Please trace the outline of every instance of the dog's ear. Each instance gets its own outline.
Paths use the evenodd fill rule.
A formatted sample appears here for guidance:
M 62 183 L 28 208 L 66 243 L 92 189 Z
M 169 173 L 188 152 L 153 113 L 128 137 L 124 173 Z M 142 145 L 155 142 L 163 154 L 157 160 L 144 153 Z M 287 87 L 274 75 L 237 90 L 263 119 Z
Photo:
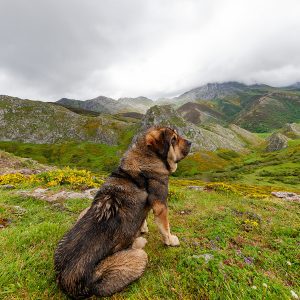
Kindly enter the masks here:
M 161 157 L 166 159 L 168 155 L 168 153 L 170 146 L 173 133 L 169 128 L 161 128 L 163 129 L 150 131 L 146 137 L 146 141 L 147 147 L 151 149 L 153 151 L 159 154 Z

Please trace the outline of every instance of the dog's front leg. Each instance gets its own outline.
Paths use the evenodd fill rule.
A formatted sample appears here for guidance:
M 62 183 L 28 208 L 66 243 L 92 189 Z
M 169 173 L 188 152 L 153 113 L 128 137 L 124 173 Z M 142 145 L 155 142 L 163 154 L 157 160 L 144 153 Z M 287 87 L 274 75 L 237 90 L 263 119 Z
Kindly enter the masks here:
M 179 240 L 177 236 L 171 234 L 170 231 L 170 227 L 168 219 L 168 209 L 165 203 L 162 202 L 158 200 L 159 201 L 153 201 L 152 209 L 153 209 L 155 221 L 158 227 L 163 239 L 163 241 L 166 245 L 173 246 L 179 246 Z

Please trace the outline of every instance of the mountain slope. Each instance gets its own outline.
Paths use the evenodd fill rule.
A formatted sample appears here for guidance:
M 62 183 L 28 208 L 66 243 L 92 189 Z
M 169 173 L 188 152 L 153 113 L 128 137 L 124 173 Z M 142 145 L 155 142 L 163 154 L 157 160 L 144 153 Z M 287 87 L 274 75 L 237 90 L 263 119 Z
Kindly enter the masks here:
M 285 92 L 282 91 L 278 92 L 273 92 L 263 96 L 255 100 L 251 103 L 245 106 L 235 118 L 234 122 L 242 127 L 251 131 L 260 132 L 266 132 L 282 127 L 284 124 L 294 122 L 300 120 L 300 95 L 295 93 L 289 92 Z
M 52 143 L 75 140 L 76 141 L 87 141 L 110 144 L 117 144 L 120 133 L 132 124 L 115 119 L 111 116 L 90 117 L 77 114 L 63 107 L 49 103 L 27 100 L 6 96 L 0 96 L 0 140 L 5 141 L 17 141 L 37 143 Z
M 98 97 L 93 99 L 83 101 L 65 98 L 62 98 L 55 103 L 71 109 L 81 109 L 96 112 L 113 114 L 125 112 L 132 112 L 145 113 L 147 109 L 155 103 L 152 100 L 145 97 L 127 98 L 120 98 L 118 101 L 114 99 L 103 96 Z
M 103 96 L 99 96 L 99 97 L 92 99 L 84 101 L 77 100 L 65 98 L 60 99 L 55 103 L 70 107 L 79 108 L 86 110 L 97 112 L 108 113 L 113 113 L 121 111 L 126 109 L 126 106 L 111 98 L 110 98 Z
M 242 92 L 248 89 L 248 86 L 238 82 L 226 82 L 224 83 L 209 83 L 205 85 L 195 88 L 177 97 L 173 98 L 176 102 L 185 102 L 194 101 L 200 99 L 206 100 L 210 100 L 218 98 L 223 98 L 226 96 L 236 96 L 238 92 Z
M 179 133 L 184 135 L 193 142 L 192 147 L 192 151 L 205 150 L 215 151 L 222 148 L 237 151 L 244 151 L 250 142 L 251 141 L 247 141 L 238 134 L 235 131 L 217 124 L 206 126 L 205 128 L 197 126 L 187 121 L 169 105 L 163 106 L 154 106 L 148 110 L 142 121 L 142 128 L 144 129 L 154 125 L 160 125 L 176 127 Z
M 204 103 L 187 102 L 178 108 L 177 111 L 184 119 L 188 121 L 197 125 L 201 124 L 214 123 L 224 123 L 225 116 L 221 113 L 219 112 L 211 105 Z

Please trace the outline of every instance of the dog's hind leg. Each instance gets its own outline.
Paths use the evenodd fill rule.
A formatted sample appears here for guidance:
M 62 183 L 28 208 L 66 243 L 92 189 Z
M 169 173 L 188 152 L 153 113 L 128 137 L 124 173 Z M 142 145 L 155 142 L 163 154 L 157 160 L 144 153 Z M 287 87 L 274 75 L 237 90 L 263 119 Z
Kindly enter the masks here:
M 129 249 L 127 250 L 119 251 L 103 260 L 96 268 L 94 274 L 92 283 L 90 288 L 94 295 L 99 296 L 109 296 L 124 289 L 127 285 L 141 277 L 145 269 L 147 262 L 147 255 L 145 251 L 141 249 Z

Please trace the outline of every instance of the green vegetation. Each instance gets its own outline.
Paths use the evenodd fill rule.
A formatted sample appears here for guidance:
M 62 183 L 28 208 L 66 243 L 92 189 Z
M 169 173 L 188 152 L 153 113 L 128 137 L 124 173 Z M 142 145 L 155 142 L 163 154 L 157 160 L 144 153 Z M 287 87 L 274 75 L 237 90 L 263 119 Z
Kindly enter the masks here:
M 13 142 L 0 142 L 0 148 L 21 157 L 29 157 L 41 163 L 46 164 L 60 166 L 66 166 L 89 169 L 95 172 L 106 173 L 111 171 L 118 165 L 120 157 L 124 150 L 124 147 L 120 146 L 112 146 L 103 144 L 70 142 L 59 144 L 32 144 Z M 128 137 L 124 135 L 124 140 L 127 141 Z
M 268 153 L 263 150 L 257 149 L 248 154 L 239 154 L 233 151 L 227 150 L 219 150 L 216 152 L 199 152 L 189 156 L 179 164 L 178 169 L 174 175 L 178 177 L 197 178 L 201 180 L 208 181 L 238 182 L 246 184 L 259 185 L 276 186 L 287 189 L 300 189 L 300 139 L 289 141 L 289 147 L 282 150 Z
M 298 248 L 299 250 L 299 203 L 286 202 L 272 198 L 259 199 L 238 195 L 232 191 L 202 192 L 187 190 L 183 185 L 199 183 L 194 181 L 173 180 L 169 200 L 171 228 L 181 241 L 180 247 L 174 248 L 165 247 L 161 242 L 151 214 L 148 219 L 150 232 L 146 237 L 148 241 L 146 248 L 149 258 L 149 264 L 142 278 L 131 285 L 121 293 L 114 295 L 113 299 L 291 299 L 291 290 L 300 295 Z M 0 233 L 1 254 L 0 267 L 0 298 L 5 300 L 18 299 L 67 299 L 57 287 L 53 270 L 53 253 L 57 243 L 64 233 L 71 227 L 81 210 L 89 205 L 90 200 L 68 200 L 58 206 L 34 199 L 21 197 L 12 192 L 2 191 L 0 195 L 0 221 L 5 224 Z

